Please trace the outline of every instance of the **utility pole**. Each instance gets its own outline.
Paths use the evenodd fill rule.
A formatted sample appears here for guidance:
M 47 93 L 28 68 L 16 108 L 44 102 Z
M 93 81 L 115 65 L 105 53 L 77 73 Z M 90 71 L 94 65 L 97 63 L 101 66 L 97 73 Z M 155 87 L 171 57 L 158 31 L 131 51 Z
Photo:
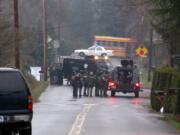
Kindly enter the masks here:
M 18 42 L 18 38 L 17 37 L 19 34 L 19 20 L 18 5 L 18 0 L 14 0 L 14 21 L 15 35 L 15 64 L 16 68 L 20 69 L 20 48 Z
M 48 60 L 47 57 L 48 59 L 47 53 L 48 47 L 48 43 L 47 39 L 48 41 L 47 28 L 47 0 L 43 0 L 43 49 L 44 47 L 43 52 L 43 66 L 44 76 L 44 80 L 47 81 L 47 77 L 48 67 Z
M 153 29 L 151 25 L 150 32 L 150 41 L 149 54 L 149 66 L 148 77 L 148 81 L 149 83 L 152 79 L 151 73 L 152 67 L 152 61 L 153 47 Z

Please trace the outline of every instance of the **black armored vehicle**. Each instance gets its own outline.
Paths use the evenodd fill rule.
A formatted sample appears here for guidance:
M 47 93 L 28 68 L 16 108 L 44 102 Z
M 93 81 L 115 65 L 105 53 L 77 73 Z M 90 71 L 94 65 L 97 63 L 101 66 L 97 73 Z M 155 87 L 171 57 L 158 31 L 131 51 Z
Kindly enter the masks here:
M 115 96 L 116 92 L 130 93 L 134 93 L 135 95 L 135 97 L 139 97 L 140 87 L 140 83 L 139 72 L 136 65 L 134 65 L 132 60 L 122 60 L 121 62 L 122 66 L 118 66 L 113 69 L 111 76 L 111 81 L 109 83 L 109 89 L 111 92 L 111 96 Z
M 72 75 L 73 71 L 82 71 L 80 70 L 84 71 L 91 72 L 95 73 L 99 71 L 110 71 L 114 68 L 113 67 L 109 60 L 104 59 L 99 57 L 93 56 L 87 56 L 89 57 L 81 58 L 65 58 L 63 62 L 63 75 L 65 79 L 70 80 L 70 79 Z
M 50 84 L 53 85 L 63 85 L 63 76 L 62 67 L 62 63 L 54 63 L 50 66 L 49 70 L 50 80 Z

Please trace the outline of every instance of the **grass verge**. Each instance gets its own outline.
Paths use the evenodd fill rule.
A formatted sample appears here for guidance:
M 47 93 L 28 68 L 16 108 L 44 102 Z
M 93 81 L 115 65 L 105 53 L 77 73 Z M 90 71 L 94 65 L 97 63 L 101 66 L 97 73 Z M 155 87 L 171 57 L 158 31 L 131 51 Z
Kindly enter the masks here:
M 176 115 L 176 116 L 172 114 L 164 114 L 162 118 L 160 120 L 166 121 L 168 123 L 174 127 L 178 130 L 180 130 L 180 115 Z M 160 114 L 160 112 L 158 112 L 152 109 L 151 105 L 145 105 L 144 107 L 148 109 L 149 111 L 149 112 L 153 113 Z
M 42 82 L 44 81 L 39 82 L 30 74 L 27 72 L 23 72 L 23 74 L 26 79 L 26 81 L 27 81 L 31 91 L 32 97 L 33 95 L 33 100 L 34 102 L 38 101 L 38 99 L 41 94 L 47 87 L 49 83 L 50 82 Z
M 175 116 L 171 114 L 165 114 L 165 116 L 163 120 L 165 120 L 166 121 L 177 129 L 180 130 L 180 120 L 179 119 L 180 115 L 177 115 Z
M 41 94 L 47 87 L 49 83 L 47 81 L 45 82 L 40 82 L 38 86 L 31 90 L 32 96 L 33 96 L 33 100 L 34 102 L 38 101 L 38 99 Z

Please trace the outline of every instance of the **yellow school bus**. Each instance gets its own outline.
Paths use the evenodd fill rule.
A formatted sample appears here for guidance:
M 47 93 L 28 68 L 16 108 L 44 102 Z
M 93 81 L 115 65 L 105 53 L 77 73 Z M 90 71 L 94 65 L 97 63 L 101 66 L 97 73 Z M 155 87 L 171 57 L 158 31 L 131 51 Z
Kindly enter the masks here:
M 113 50 L 114 56 L 119 56 L 124 57 L 129 56 L 133 56 L 134 49 L 136 41 L 135 39 L 131 38 L 118 37 L 106 36 L 95 36 L 95 39 L 94 40 L 96 45 L 102 46 L 106 49 L 109 50 Z

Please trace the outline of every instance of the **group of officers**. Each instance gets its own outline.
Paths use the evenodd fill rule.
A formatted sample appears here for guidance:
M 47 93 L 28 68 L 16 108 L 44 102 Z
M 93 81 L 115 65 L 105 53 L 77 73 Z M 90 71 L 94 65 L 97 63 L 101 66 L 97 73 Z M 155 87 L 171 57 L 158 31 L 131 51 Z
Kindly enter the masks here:
M 95 89 L 95 96 L 105 96 L 106 98 L 107 94 L 108 85 L 110 77 L 110 76 L 108 71 L 101 71 L 94 73 L 95 72 L 79 71 L 73 71 L 73 73 L 71 77 L 71 84 L 73 88 L 73 97 L 89 96 L 92 97 L 94 92 L 93 92 Z
M 56 64 L 52 65 L 49 69 L 50 83 L 50 84 L 55 85 L 63 85 L 63 76 L 62 65 L 60 64 L 56 65 L 58 64 Z

